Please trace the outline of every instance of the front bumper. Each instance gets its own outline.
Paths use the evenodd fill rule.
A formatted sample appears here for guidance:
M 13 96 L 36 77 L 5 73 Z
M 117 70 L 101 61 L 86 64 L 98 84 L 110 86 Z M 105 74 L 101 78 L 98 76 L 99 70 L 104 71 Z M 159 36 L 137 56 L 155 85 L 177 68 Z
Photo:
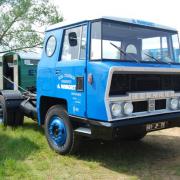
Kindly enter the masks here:
M 125 136 L 129 134 L 128 133 L 143 131 L 145 131 L 146 127 L 146 124 L 153 123 L 162 122 L 166 122 L 166 127 L 164 128 L 180 127 L 180 112 L 176 113 L 174 113 L 158 115 L 134 118 L 123 120 L 119 120 L 111 122 L 106 122 L 88 119 L 86 120 L 75 119 L 77 120 L 74 120 L 87 125 L 91 130 L 91 136 L 94 138 L 110 140 L 111 139 L 127 137 Z

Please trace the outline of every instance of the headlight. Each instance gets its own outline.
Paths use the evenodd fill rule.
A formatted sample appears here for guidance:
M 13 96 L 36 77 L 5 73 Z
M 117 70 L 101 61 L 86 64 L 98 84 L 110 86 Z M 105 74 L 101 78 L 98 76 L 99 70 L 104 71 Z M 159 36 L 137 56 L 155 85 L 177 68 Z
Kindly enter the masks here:
M 174 98 L 170 100 L 170 107 L 172 110 L 176 110 L 178 107 L 178 99 Z
M 112 115 L 117 117 L 118 116 L 121 114 L 121 105 L 117 103 L 113 103 L 115 104 L 112 104 L 111 109 Z
M 133 111 L 133 104 L 130 102 L 126 102 L 123 107 L 124 114 L 129 115 L 131 115 Z

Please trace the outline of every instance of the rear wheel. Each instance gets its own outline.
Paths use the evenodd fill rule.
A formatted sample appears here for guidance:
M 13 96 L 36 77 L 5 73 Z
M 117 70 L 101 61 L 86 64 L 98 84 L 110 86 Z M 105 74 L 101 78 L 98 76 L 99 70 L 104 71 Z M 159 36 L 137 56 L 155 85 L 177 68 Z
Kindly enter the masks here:
M 16 126 L 23 125 L 24 120 L 24 116 L 18 109 L 12 110 L 11 109 L 7 109 L 6 104 L 5 98 L 4 97 L 0 95 L 0 123 L 1 123 L 5 126 Z
M 51 148 L 56 152 L 63 155 L 67 154 L 71 154 L 75 152 L 78 149 L 80 141 L 80 137 L 78 136 L 74 133 L 72 125 L 70 121 L 67 113 L 64 107 L 59 105 L 55 105 L 48 110 L 45 120 L 45 134 L 48 142 Z

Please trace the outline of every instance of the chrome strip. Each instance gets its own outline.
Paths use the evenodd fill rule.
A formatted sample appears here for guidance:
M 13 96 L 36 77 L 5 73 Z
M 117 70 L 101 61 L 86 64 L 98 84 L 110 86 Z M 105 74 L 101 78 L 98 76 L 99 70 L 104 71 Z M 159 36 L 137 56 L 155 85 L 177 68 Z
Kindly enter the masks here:
M 154 99 L 154 100 L 170 98 L 176 97 L 180 97 L 180 93 L 176 93 L 173 91 L 149 91 L 147 92 L 143 92 L 129 93 L 125 94 L 127 95 L 119 96 L 114 96 L 107 98 L 107 100 L 112 102 L 115 101 L 133 101 L 133 102 L 146 100 L 150 99 Z
M 87 118 L 79 117 L 80 116 L 69 115 L 70 117 L 80 119 L 87 120 Z
M 153 73 L 157 74 L 155 73 L 164 74 L 168 74 L 172 73 L 173 74 L 180 73 L 180 68 L 165 68 L 159 67 L 161 68 L 155 67 L 132 67 L 124 66 L 118 67 L 114 66 L 116 67 L 112 67 L 111 66 L 110 71 L 118 71 L 116 72 L 121 74 L 125 73 L 129 73 L 128 72 L 132 74 L 134 72 L 136 75 L 138 71 L 138 73 Z

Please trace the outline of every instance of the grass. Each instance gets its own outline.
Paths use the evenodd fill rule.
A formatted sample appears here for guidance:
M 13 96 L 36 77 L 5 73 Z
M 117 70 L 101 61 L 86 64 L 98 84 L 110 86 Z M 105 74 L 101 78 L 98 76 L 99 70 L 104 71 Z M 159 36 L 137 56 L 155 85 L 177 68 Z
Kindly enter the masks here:
M 43 129 L 38 127 L 36 123 L 29 120 L 26 120 L 25 126 L 14 129 L 9 127 L 5 129 L 0 125 L 0 180 L 9 179 L 33 179 L 38 180 L 45 179 L 49 180 L 70 179 L 109 179 L 113 179 L 122 180 L 126 179 L 130 180 L 143 179 L 180 179 L 180 129 L 176 128 L 171 130 L 165 130 L 150 134 L 141 141 L 139 142 L 105 142 L 92 140 L 84 141 L 77 155 L 69 156 L 62 156 L 57 154 L 50 149 L 46 141 L 44 134 Z

